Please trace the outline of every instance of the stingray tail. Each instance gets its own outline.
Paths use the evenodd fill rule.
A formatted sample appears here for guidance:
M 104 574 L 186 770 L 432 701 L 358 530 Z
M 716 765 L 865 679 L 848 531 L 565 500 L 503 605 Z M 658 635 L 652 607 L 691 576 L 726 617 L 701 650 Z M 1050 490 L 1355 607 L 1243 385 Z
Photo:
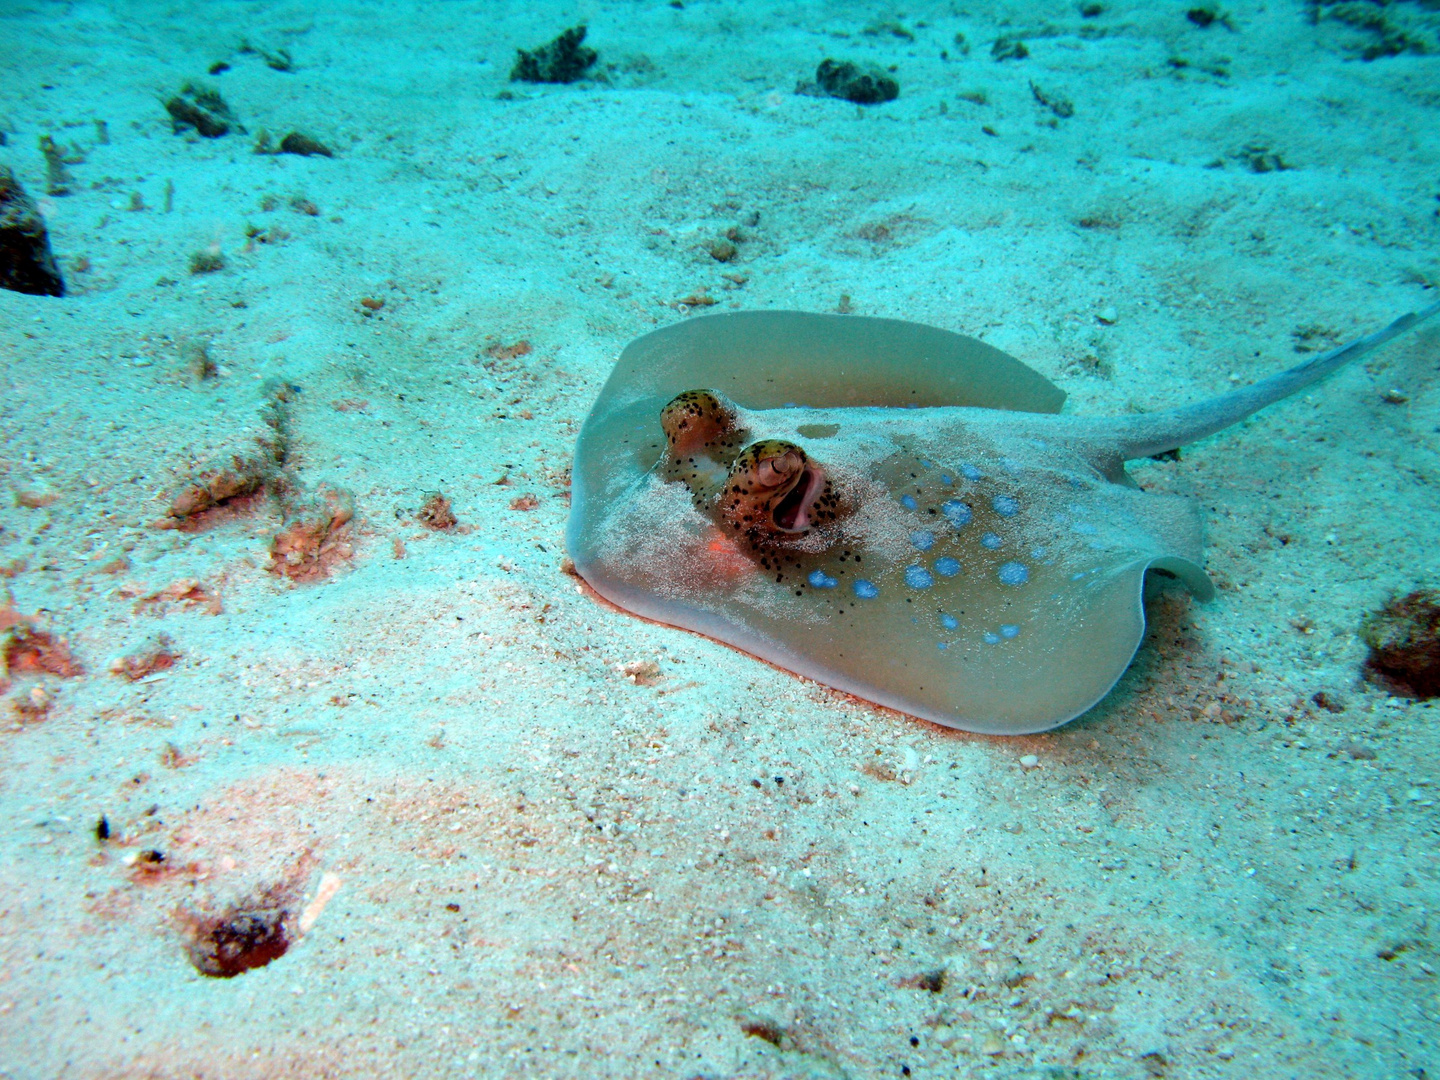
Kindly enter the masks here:
M 1193 405 L 1110 421 L 1116 441 L 1114 448 L 1121 461 L 1142 458 L 1176 449 L 1234 424 L 1259 410 L 1312 384 L 1357 358 L 1368 353 L 1440 312 L 1440 301 L 1422 309 L 1402 316 L 1383 329 L 1251 385 Z

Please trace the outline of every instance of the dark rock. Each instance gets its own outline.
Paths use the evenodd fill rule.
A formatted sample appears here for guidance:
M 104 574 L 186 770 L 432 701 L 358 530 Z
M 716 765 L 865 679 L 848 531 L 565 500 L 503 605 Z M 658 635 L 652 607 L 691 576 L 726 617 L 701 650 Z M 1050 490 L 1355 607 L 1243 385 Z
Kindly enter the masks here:
M 205 138 L 217 138 L 228 134 L 232 127 L 243 133 L 244 129 L 237 121 L 227 104 L 217 91 L 187 82 L 182 88 L 179 94 L 166 101 L 165 107 L 171 118 L 173 132 L 180 134 L 190 127 Z
M 596 51 L 582 45 L 587 27 L 581 25 L 566 30 L 549 43 L 531 51 L 517 49 L 517 59 L 510 76 L 510 81 L 561 84 L 573 83 L 584 76 L 597 59 Z
M 801 86 L 800 91 L 839 98 L 863 105 L 881 103 L 893 100 L 899 96 L 899 82 L 882 68 L 874 64 L 858 65 L 849 61 L 838 61 L 827 58 L 818 65 L 814 87 Z
M 992 45 L 991 55 L 996 61 L 1015 60 L 1023 59 L 1029 57 L 1029 51 L 1022 39 L 1000 36 Z
M 279 152 L 304 156 L 317 156 L 334 157 L 333 152 L 322 143 L 302 133 L 292 132 L 282 139 L 279 145 Z
M 1389 600 L 1382 609 L 1365 616 L 1359 633 L 1371 651 L 1366 667 L 1369 675 L 1394 693 L 1424 700 L 1440 697 L 1440 590 L 1422 589 Z
M 1058 118 L 1065 119 L 1073 117 L 1074 113 L 1074 106 L 1070 100 L 1056 93 L 1046 91 L 1032 81 L 1030 87 L 1033 97 L 1038 103 L 1047 108 Z
M 34 203 L 25 193 L 8 168 L 0 165 L 0 287 L 13 291 L 35 295 L 63 296 L 66 292 L 63 280 L 51 250 L 45 225 Z
M 258 967 L 264 966 L 281 957 L 288 951 L 291 939 L 287 930 L 288 913 L 282 909 L 268 908 L 236 908 L 219 917 L 202 920 L 194 927 L 189 949 L 191 963 L 203 975 L 219 978 L 231 978 Z

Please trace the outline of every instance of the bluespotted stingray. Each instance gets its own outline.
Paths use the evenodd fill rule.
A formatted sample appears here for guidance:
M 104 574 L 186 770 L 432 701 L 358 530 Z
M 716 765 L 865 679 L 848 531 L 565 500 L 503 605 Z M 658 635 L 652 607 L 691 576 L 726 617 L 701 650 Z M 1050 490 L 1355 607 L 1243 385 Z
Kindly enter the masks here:
M 1143 639 L 1146 576 L 1175 578 L 1203 601 L 1215 593 L 1203 567 L 1201 521 L 1189 499 L 1141 490 L 1125 472 L 1126 461 L 1166 452 L 1211 434 L 1312 383 L 1440 311 L 1438 303 L 1304 364 L 1202 403 L 1146 414 L 1101 418 L 1058 415 L 1065 393 L 1020 361 L 974 338 L 899 320 L 790 312 L 745 312 L 699 317 L 652 332 L 626 347 L 581 430 L 575 457 L 567 544 L 578 573 L 603 597 L 636 615 L 704 634 L 796 673 L 879 704 L 947 726 L 985 733 L 1028 734 L 1061 725 L 1093 707 L 1117 683 Z

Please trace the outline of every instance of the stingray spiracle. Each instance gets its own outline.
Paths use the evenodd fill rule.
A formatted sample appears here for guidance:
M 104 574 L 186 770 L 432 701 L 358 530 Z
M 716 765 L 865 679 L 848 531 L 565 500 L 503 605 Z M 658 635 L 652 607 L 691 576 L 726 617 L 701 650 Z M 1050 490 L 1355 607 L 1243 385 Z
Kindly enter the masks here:
M 720 514 L 732 527 L 756 541 L 774 540 L 806 533 L 815 525 L 834 520 L 838 501 L 823 468 L 795 444 L 780 440 L 763 440 L 746 447 L 731 466 L 719 498 Z

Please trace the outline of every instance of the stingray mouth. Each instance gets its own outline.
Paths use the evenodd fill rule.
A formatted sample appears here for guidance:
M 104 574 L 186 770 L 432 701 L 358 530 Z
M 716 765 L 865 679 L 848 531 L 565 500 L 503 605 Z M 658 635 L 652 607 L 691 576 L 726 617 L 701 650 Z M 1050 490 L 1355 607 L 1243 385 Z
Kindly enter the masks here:
M 825 485 L 825 473 L 812 462 L 807 461 L 802 466 L 798 477 L 789 491 L 775 503 L 771 516 L 775 527 L 782 532 L 797 533 L 807 531 L 812 523 L 811 512 Z

